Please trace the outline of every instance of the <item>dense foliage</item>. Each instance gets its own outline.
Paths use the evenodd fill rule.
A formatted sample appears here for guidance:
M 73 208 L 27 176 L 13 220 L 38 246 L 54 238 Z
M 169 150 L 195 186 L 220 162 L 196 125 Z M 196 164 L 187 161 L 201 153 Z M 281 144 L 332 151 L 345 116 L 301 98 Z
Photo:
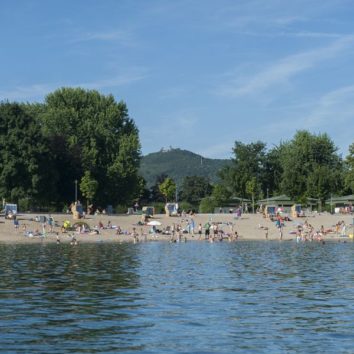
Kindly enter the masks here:
M 0 106 L 0 193 L 1 197 L 9 201 L 13 201 L 17 202 L 27 200 L 27 207 L 34 202 L 46 202 L 56 197 L 56 184 L 58 178 L 54 170 L 54 162 L 48 146 L 48 142 L 41 133 L 40 123 L 27 113 L 25 107 L 16 103 L 2 103 Z
M 22 210 L 35 206 L 60 210 L 74 200 L 75 190 L 79 186 L 78 196 L 88 202 L 104 207 L 109 204 L 121 206 L 122 210 L 138 201 L 143 204 L 178 200 L 190 208 L 200 206 L 200 210 L 209 212 L 222 205 L 227 205 L 231 197 L 252 199 L 252 206 L 258 199 L 284 193 L 296 201 L 304 202 L 309 198 L 316 198 L 323 202 L 331 195 L 354 194 L 354 142 L 349 148 L 349 154 L 343 160 L 333 142 L 326 134 L 312 134 L 307 131 L 298 131 L 292 139 L 270 149 L 261 140 L 247 144 L 235 141 L 232 160 L 216 160 L 203 158 L 199 155 L 179 149 L 172 149 L 148 155 L 143 159 L 139 171 L 140 157 L 140 146 L 137 126 L 129 116 L 126 105 L 122 102 L 117 103 L 111 95 L 105 96 L 97 92 L 76 88 L 62 88 L 48 95 L 43 104 L 24 104 L 4 102 L 0 103 L 0 196 L 9 201 L 22 204 Z
M 1 103 L 0 108 L 0 137 L 1 145 L 0 168 L 0 193 L 15 202 L 22 198 L 30 198 L 38 204 L 47 206 L 52 202 L 57 205 L 70 203 L 74 198 L 74 181 L 79 181 L 84 195 L 89 199 L 95 196 L 95 202 L 100 205 L 127 203 L 140 193 L 141 185 L 138 173 L 140 157 L 140 146 L 137 127 L 129 116 L 126 105 L 122 102 L 117 103 L 111 95 L 105 96 L 95 91 L 88 91 L 78 88 L 62 88 L 48 95 L 44 104 L 22 105 L 15 103 Z
M 342 166 L 341 159 L 337 153 L 337 149 L 334 144 L 326 134 L 313 135 L 306 131 L 298 131 L 291 141 L 284 145 L 281 158 L 282 174 L 282 180 L 280 186 L 281 191 L 291 197 L 304 202 L 307 197 L 312 197 L 317 198 L 323 201 L 329 197 L 331 193 L 340 193 L 342 189 Z
M 344 166 L 345 172 L 344 179 L 345 189 L 346 193 L 349 193 L 354 194 L 354 143 L 350 145 L 349 150 L 349 154 L 346 159 L 345 162 Z
M 343 167 L 343 163 L 332 140 L 325 134 L 314 135 L 306 131 L 298 131 L 293 139 L 267 151 L 265 143 L 259 142 L 247 144 L 235 142 L 233 164 L 221 170 L 221 184 L 231 192 L 234 196 L 255 199 L 277 194 L 285 194 L 300 202 L 304 202 L 309 198 L 317 198 L 323 202 L 332 194 L 343 194 L 345 184 L 347 192 L 353 191 L 352 187 L 353 175 L 353 156 L 354 148 L 351 147 L 352 154 L 346 159 L 346 172 Z
M 182 183 L 180 197 L 183 200 L 188 202 L 193 205 L 198 205 L 203 197 L 209 196 L 212 192 L 212 187 L 207 178 L 199 176 L 186 176 Z
M 174 181 L 171 178 L 167 177 L 159 186 L 159 190 L 164 197 L 166 202 L 171 202 L 175 200 L 176 189 L 176 185 Z

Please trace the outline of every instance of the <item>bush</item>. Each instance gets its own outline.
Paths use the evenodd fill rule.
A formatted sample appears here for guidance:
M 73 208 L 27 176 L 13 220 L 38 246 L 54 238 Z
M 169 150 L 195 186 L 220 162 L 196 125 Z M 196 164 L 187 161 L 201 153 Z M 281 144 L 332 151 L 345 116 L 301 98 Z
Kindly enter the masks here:
M 117 205 L 114 209 L 116 214 L 126 214 L 128 212 L 128 208 L 127 205 Z
M 164 214 L 165 212 L 165 203 L 164 203 L 154 202 L 156 203 L 152 203 L 147 206 L 153 206 L 155 209 L 155 214 Z
M 23 198 L 18 200 L 18 210 L 24 212 L 30 211 L 31 207 L 31 202 L 29 198 Z
M 182 212 L 183 209 L 184 211 L 193 210 L 198 211 L 198 206 L 196 206 L 188 202 L 184 201 L 178 203 L 179 207 L 179 208 Z
M 218 203 L 217 202 L 214 198 L 210 197 L 206 197 L 201 200 L 199 207 L 199 212 L 202 213 L 213 213 L 215 209 L 216 208 L 218 207 Z

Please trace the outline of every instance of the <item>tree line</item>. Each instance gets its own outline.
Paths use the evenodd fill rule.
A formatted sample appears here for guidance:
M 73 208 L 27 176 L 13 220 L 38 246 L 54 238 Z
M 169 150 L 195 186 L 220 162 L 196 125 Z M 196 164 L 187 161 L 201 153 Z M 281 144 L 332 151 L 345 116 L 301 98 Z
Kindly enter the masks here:
M 233 162 L 219 171 L 220 182 L 212 185 L 206 177 L 186 176 L 178 189 L 173 179 L 166 175 L 159 175 L 154 186 L 149 189 L 138 171 L 141 157 L 141 149 L 138 130 L 124 102 L 116 102 L 112 95 L 105 96 L 94 90 L 85 90 L 81 88 L 61 88 L 48 95 L 43 103 L 0 102 L 0 197 L 19 204 L 21 210 L 33 210 L 37 208 L 60 211 L 74 200 L 76 189 L 87 204 L 92 203 L 98 206 L 119 205 L 124 209 L 137 201 L 144 203 L 153 203 L 180 200 L 191 208 L 209 211 L 226 203 L 234 196 L 256 200 L 278 194 L 285 194 L 299 202 L 305 203 L 307 198 L 316 198 L 323 202 L 332 195 L 354 194 L 354 142 L 349 148 L 349 155 L 343 158 L 328 134 L 312 134 L 307 131 L 298 131 L 291 140 L 269 149 L 263 141 L 246 144 L 236 140 L 233 150 Z
M 253 206 L 257 200 L 277 195 L 285 194 L 295 201 L 306 205 L 309 198 L 316 199 L 322 206 L 331 195 L 345 195 L 354 193 L 354 143 L 350 145 L 348 155 L 343 159 L 334 143 L 327 134 L 312 134 L 305 130 L 297 132 L 291 140 L 269 149 L 264 142 L 259 141 L 247 144 L 236 140 L 233 150 L 233 156 L 231 165 L 225 167 L 219 171 L 220 182 L 211 186 L 204 177 L 188 177 L 184 179 L 180 196 L 182 200 L 187 201 L 196 208 L 204 212 L 212 212 L 215 208 L 227 205 L 233 196 L 242 199 L 250 199 Z M 173 198 L 173 187 L 171 192 L 172 181 L 166 176 L 165 180 L 159 182 L 160 190 L 167 200 Z
M 117 201 L 122 204 L 127 203 L 133 198 L 139 196 L 142 183 L 138 170 L 141 153 L 138 130 L 133 120 L 129 116 L 125 102 L 116 102 L 112 95 L 105 96 L 94 90 L 89 91 L 79 88 L 61 88 L 47 96 L 44 103 L 27 104 L 8 102 L 1 102 L 0 107 L 0 196 L 6 200 L 18 203 L 25 209 L 43 208 L 57 210 L 62 209 L 75 199 L 74 190 L 77 186 L 81 195 L 89 202 L 93 201 L 99 205 L 111 204 Z
M 349 155 L 343 159 L 334 143 L 327 134 L 312 134 L 304 129 L 297 132 L 290 141 L 283 142 L 268 150 L 266 144 L 260 141 L 248 144 L 236 141 L 233 150 L 232 164 L 220 172 L 221 182 L 218 186 L 214 187 L 212 202 L 221 203 L 228 199 L 231 195 L 254 200 L 265 199 L 270 196 L 285 194 L 297 202 L 307 204 L 308 198 L 315 198 L 322 204 L 332 195 L 354 194 L 354 142 L 349 148 Z

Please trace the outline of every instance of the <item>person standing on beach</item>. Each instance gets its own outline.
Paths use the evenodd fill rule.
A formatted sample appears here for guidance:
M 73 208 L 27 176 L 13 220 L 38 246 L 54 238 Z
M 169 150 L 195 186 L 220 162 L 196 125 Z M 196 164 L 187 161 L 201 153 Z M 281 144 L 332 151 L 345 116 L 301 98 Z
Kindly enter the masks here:
M 16 230 L 20 229 L 19 228 L 19 222 L 16 217 L 15 215 L 13 218 L 13 223 Z
M 48 223 L 50 230 L 48 230 L 52 233 L 53 231 L 54 221 L 52 216 L 50 215 L 49 215 L 48 219 Z
M 218 225 L 217 223 L 213 223 L 212 228 L 213 226 L 213 235 L 215 239 L 218 235 Z
M 205 239 L 209 239 L 210 231 L 210 223 L 208 222 L 204 225 L 205 231 Z
M 279 230 L 280 240 L 284 239 L 283 238 L 283 226 L 280 222 Z
M 346 225 L 344 221 L 342 221 L 342 223 L 341 236 L 346 236 Z
M 199 223 L 198 228 L 199 240 L 201 240 L 202 236 L 202 225 L 203 224 Z

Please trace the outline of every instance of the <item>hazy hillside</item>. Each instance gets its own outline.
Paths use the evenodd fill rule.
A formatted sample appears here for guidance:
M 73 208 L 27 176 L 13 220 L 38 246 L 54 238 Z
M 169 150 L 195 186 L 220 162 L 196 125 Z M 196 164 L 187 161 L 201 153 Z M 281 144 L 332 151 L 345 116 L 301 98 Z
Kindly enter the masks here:
M 185 176 L 201 176 L 208 177 L 211 182 L 215 182 L 218 180 L 217 173 L 221 168 L 230 163 L 230 160 L 214 159 L 205 158 L 199 155 L 186 150 L 176 149 L 172 149 L 168 150 L 162 150 L 158 152 L 149 154 L 143 157 L 141 163 L 140 172 L 147 182 L 147 186 L 150 187 L 156 182 L 156 177 L 162 174 L 166 174 L 180 184 Z

